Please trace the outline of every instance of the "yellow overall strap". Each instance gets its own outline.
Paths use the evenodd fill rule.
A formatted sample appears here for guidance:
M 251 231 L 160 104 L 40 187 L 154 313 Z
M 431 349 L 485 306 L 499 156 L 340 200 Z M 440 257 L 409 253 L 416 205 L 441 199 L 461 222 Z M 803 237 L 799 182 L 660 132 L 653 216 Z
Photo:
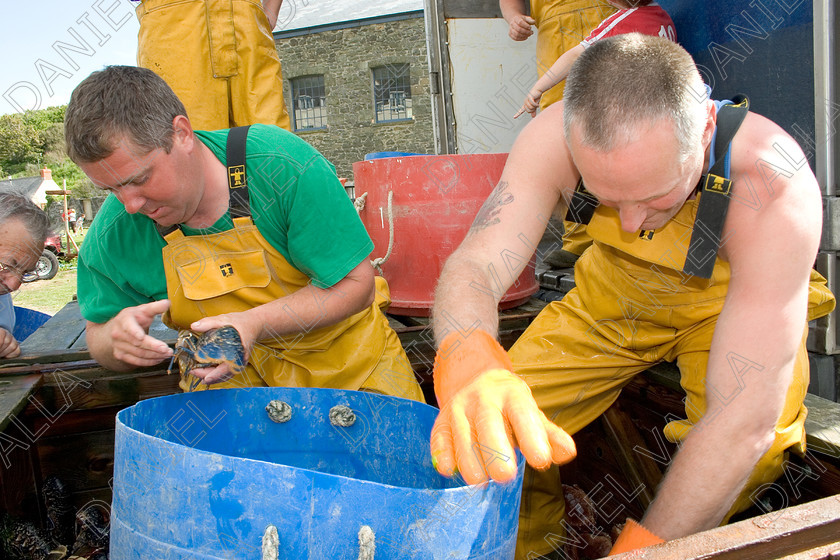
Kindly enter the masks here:
M 230 190 L 229 205 L 232 218 L 251 216 L 250 209 L 246 167 L 246 141 L 250 125 L 233 128 L 229 130 L 226 145 L 226 156 L 228 180 Z
M 230 190 L 229 207 L 232 218 L 245 217 L 251 217 L 246 169 L 245 165 L 246 159 L 246 144 L 247 136 L 250 125 L 233 128 L 229 131 L 226 144 L 226 153 L 228 182 Z M 175 230 L 180 229 L 180 225 L 162 226 L 156 223 L 156 229 L 164 239 Z
M 597 198 L 588 191 L 585 187 L 581 177 L 576 187 L 572 197 L 569 201 L 567 213 L 565 219 L 566 221 L 585 225 L 589 223 L 600 203 Z
M 688 274 L 704 278 L 711 278 L 717 254 L 721 244 L 722 233 L 731 197 L 731 181 L 728 177 L 731 142 L 749 110 L 749 101 L 744 95 L 737 95 L 731 104 L 722 105 L 718 113 L 714 155 L 716 161 L 709 172 L 701 176 L 697 191 L 702 193 L 700 199 L 683 271 Z

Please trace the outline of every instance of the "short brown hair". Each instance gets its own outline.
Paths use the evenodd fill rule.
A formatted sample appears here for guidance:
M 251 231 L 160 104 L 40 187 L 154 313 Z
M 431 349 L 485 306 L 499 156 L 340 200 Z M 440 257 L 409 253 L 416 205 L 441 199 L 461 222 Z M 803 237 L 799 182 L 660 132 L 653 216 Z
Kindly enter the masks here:
M 162 147 L 167 152 L 172 148 L 173 120 L 178 115 L 187 115 L 185 107 L 165 81 L 151 70 L 130 66 L 109 66 L 102 70 L 94 72 L 79 84 L 73 92 L 65 116 L 65 135 L 69 157 L 76 163 L 86 163 L 98 161 L 107 157 L 116 149 L 115 140 L 124 134 L 139 147 L 149 150 Z
M 691 56 L 681 47 L 669 39 L 635 33 L 629 33 L 598 41 L 585 50 L 571 68 L 564 91 L 564 131 L 568 142 L 573 125 L 581 134 L 581 142 L 594 149 L 605 152 L 633 139 L 640 125 L 649 124 L 664 118 L 670 118 L 674 125 L 682 158 L 687 157 L 700 143 L 705 124 L 707 93 L 701 77 Z

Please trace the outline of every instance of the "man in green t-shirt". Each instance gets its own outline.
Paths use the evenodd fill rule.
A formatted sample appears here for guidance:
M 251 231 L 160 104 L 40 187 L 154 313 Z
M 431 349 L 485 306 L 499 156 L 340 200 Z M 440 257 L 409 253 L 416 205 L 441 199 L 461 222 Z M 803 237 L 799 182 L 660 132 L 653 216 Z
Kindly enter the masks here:
M 93 221 L 79 258 L 78 291 L 82 314 L 87 320 L 87 341 L 93 358 L 114 371 L 157 364 L 173 356 L 169 346 L 147 334 L 154 316 L 163 313 L 166 324 L 198 333 L 232 324 L 241 337 L 249 365 L 236 377 L 228 365 L 192 370 L 193 379 L 181 381 L 185 390 L 201 380 L 200 388 L 242 386 L 298 386 L 364 389 L 422 400 L 422 396 L 402 347 L 379 307 L 387 301 L 387 286 L 375 276 L 367 258 L 373 245 L 329 162 L 307 143 L 278 127 L 262 125 L 213 132 L 193 131 L 182 103 L 161 78 L 147 69 L 115 66 L 92 74 L 76 88 L 67 109 L 65 127 L 69 155 L 97 186 L 111 193 Z

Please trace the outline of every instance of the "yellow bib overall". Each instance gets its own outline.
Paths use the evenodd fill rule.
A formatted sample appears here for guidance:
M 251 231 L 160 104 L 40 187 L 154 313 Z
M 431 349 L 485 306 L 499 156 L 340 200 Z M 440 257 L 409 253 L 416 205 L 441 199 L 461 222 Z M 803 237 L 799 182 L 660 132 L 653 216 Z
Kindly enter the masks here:
M 658 231 L 623 232 L 617 210 L 598 205 L 586 228 L 595 242 L 575 264 L 576 287 L 559 302 L 552 302 L 541 313 L 510 350 L 515 372 L 528 383 L 538 404 L 551 420 L 572 435 L 602 414 L 616 400 L 622 388 L 637 374 L 662 361 L 675 361 L 681 373 L 681 384 L 686 393 L 685 419 L 668 422 L 664 430 L 665 437 L 674 444 L 683 440 L 705 411 L 706 366 L 717 319 L 723 308 L 730 276 L 729 264 L 716 257 L 709 279 L 683 273 L 698 210 L 703 193 L 686 202 L 674 218 Z M 775 481 L 783 472 L 786 449 L 804 452 L 805 438 L 804 423 L 807 412 L 803 404 L 809 381 L 809 365 L 806 347 L 807 325 L 803 325 L 803 334 L 784 408 L 777 424 L 775 443 L 756 466 L 746 485 L 725 519 L 751 505 L 751 494 L 763 484 Z M 545 536 L 561 534 L 564 505 L 561 484 L 556 468 L 542 473 L 527 469 L 520 518 L 517 558 L 527 558 L 532 551 L 544 554 L 552 549 Z M 823 278 L 812 270 L 809 293 L 808 320 L 829 314 L 836 303 Z
M 290 131 L 290 121 L 283 97 L 282 71 L 271 29 L 260 2 L 256 0 L 144 0 L 135 10 L 139 21 L 137 64 L 155 71 L 167 82 L 184 104 L 194 130 L 214 130 L 255 123 L 274 124 Z
M 614 13 L 615 9 L 603 0 L 531 0 L 531 16 L 535 19 L 538 30 L 536 52 L 538 75 L 541 77 L 563 53 L 576 46 L 604 19 Z M 591 239 L 586 232 L 586 226 L 564 220 L 563 249 L 579 256 L 591 243 Z M 543 93 L 539 106 L 543 109 L 563 98 L 565 80 Z
M 530 0 L 531 14 L 538 28 L 536 52 L 538 75 L 542 76 L 563 53 L 579 44 L 604 19 L 616 11 L 604 0 Z M 542 109 L 563 98 L 565 81 L 558 84 L 542 95 L 540 105 Z
M 337 388 L 352 390 L 361 389 L 423 401 L 422 393 L 398 338 L 378 306 L 387 302 L 387 284 L 377 277 L 377 300 L 369 307 L 333 325 L 310 330 L 302 323 L 300 332 L 258 341 L 252 349 L 246 371 L 227 382 L 212 384 L 212 388 L 267 386 Z M 243 311 L 284 297 L 308 285 L 310 281 L 307 276 L 293 267 L 259 232 L 249 217 L 234 218 L 234 229 L 203 236 L 186 236 L 178 229 L 167 235 L 163 255 L 168 294 L 172 304 L 164 321 L 173 328 L 186 329 L 193 322 L 204 317 Z M 186 391 L 190 384 L 183 379 L 180 386 Z

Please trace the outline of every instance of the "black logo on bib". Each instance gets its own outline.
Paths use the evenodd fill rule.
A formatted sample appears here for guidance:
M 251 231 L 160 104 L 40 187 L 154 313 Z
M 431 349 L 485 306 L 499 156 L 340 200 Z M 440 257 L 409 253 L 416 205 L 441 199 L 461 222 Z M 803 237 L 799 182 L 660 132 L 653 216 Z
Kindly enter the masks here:
M 234 189 L 239 188 L 245 186 L 245 165 L 236 165 L 228 167 L 229 181 L 229 185 L 230 189 Z

